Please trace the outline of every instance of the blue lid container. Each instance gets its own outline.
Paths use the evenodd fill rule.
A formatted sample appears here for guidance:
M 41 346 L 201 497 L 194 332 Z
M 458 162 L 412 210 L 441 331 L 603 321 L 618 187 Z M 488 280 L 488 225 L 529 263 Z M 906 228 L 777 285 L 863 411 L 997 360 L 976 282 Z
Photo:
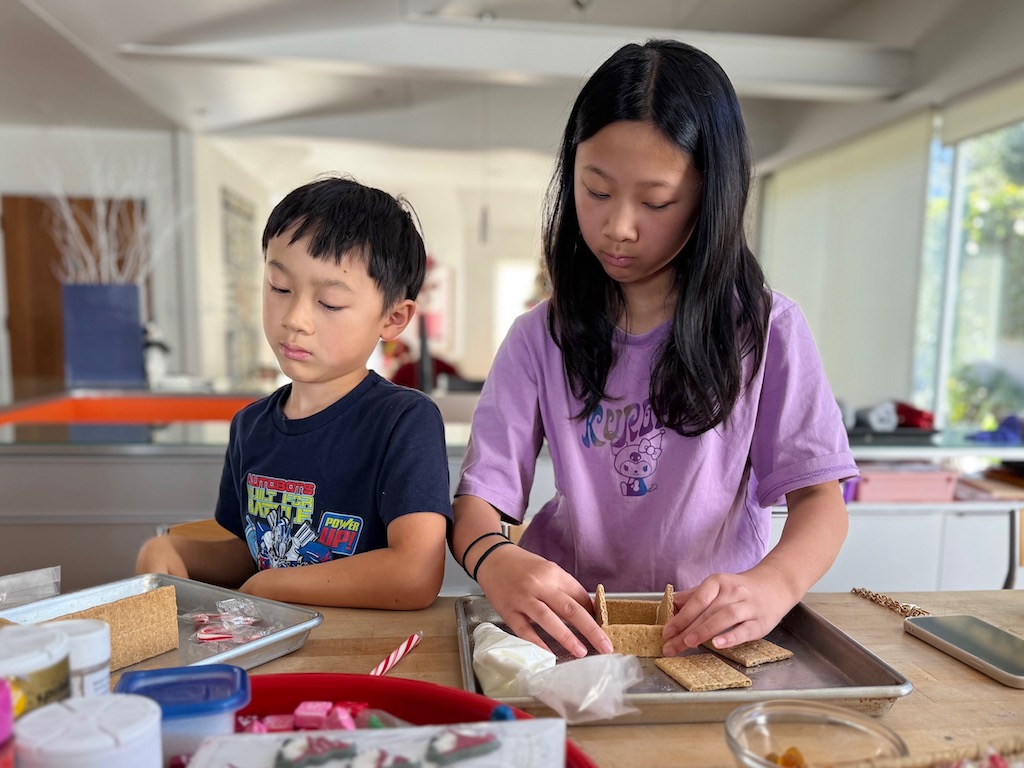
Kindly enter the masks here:
M 122 674 L 115 687 L 116 692 L 143 695 L 155 700 L 161 707 L 164 720 L 217 715 L 238 710 L 248 704 L 251 694 L 248 676 L 245 670 L 235 666 L 211 664 L 194 666 L 132 671 Z

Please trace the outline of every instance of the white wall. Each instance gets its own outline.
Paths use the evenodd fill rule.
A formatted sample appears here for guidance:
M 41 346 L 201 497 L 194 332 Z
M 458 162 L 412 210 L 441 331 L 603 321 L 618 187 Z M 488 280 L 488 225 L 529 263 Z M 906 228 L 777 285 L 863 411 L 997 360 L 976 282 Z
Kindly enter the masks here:
M 222 197 L 222 190 L 226 188 L 251 202 L 254 208 L 254 256 L 252 270 L 262 276 L 262 260 L 260 256 L 260 238 L 272 205 L 272 191 L 222 150 L 217 140 L 198 136 L 193 138 L 194 154 L 194 198 L 195 212 L 194 291 L 198 301 L 196 320 L 198 326 L 196 337 L 198 370 L 193 373 L 222 386 L 227 386 L 225 343 L 228 321 L 233 309 L 226 302 Z M 276 365 L 271 351 L 264 342 L 257 346 L 261 357 L 252 364 L 263 363 Z M 258 337 L 263 340 L 262 325 L 258 325 Z M 262 306 L 257 296 L 256 307 Z
M 771 286 L 795 299 L 802 307 L 814 334 L 835 395 L 854 405 L 866 405 L 888 398 L 909 399 L 912 391 L 913 346 L 932 115 L 924 112 L 774 173 L 762 191 L 764 217 L 761 224 L 761 255 Z

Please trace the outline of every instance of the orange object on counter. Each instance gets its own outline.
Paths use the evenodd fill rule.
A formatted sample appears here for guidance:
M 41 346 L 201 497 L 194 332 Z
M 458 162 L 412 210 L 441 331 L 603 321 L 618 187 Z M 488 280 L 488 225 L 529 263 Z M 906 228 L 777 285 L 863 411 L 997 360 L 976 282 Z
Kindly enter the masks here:
M 28 401 L 0 409 L 0 424 L 143 424 L 185 421 L 229 421 L 235 413 L 256 400 L 261 395 L 163 394 L 144 392 L 134 393 L 122 391 L 106 394 L 91 391 L 86 394 L 74 394 Z

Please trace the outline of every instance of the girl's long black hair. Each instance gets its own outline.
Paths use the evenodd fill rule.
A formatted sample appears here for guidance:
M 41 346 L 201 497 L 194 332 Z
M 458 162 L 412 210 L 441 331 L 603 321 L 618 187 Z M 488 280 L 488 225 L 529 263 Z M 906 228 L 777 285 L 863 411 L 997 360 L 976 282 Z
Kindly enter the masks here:
M 701 434 L 726 421 L 744 385 L 741 360 L 749 354 L 756 372 L 763 358 L 771 300 L 762 269 L 746 243 L 743 225 L 751 174 L 748 141 L 735 91 L 721 67 L 704 52 L 674 40 L 652 40 L 643 45 L 627 44 L 604 62 L 583 87 L 570 114 L 546 200 L 543 239 L 546 265 L 553 289 L 548 318 L 551 334 L 561 351 L 571 391 L 584 404 L 577 418 L 584 418 L 605 399 L 608 374 L 614 362 L 612 339 L 615 321 L 625 307 L 621 286 L 608 276 L 581 236 L 574 200 L 574 164 L 578 145 L 612 122 L 626 120 L 650 122 L 693 161 L 703 180 L 701 207 L 693 233 L 673 262 L 677 300 L 671 331 L 651 368 L 650 405 L 662 424 L 688 437 Z

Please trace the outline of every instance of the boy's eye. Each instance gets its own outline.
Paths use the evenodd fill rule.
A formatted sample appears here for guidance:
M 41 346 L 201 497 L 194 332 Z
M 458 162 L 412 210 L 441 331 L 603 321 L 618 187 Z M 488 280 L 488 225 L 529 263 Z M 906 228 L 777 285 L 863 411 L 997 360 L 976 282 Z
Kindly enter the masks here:
M 270 283 L 269 285 L 270 289 L 273 293 L 286 294 L 290 292 L 289 290 L 284 288 L 280 288 Z
M 320 301 L 321 306 L 326 310 L 330 312 L 334 312 L 338 311 L 342 308 L 338 306 L 333 306 Z

